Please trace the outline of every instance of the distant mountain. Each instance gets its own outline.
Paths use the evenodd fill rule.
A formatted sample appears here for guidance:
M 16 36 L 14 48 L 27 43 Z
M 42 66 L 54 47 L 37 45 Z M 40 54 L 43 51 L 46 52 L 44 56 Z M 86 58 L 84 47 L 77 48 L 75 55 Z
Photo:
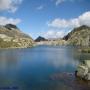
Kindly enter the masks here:
M 69 43 L 67 44 L 73 45 L 86 46 L 90 46 L 90 27 L 86 26 L 87 25 L 83 25 L 81 26 L 77 28 L 76 28 L 69 33 L 68 32 L 68 36 L 67 34 L 63 39 L 67 41 Z
M 25 47 L 31 47 L 33 44 L 33 40 L 30 36 L 26 34 L 21 31 L 20 30 L 16 25 L 10 24 L 8 24 L 4 26 L 0 25 L 0 48 L 8 48 L 13 47 L 11 48 L 22 47 L 22 48 Z
M 35 38 L 35 42 L 46 41 L 48 40 L 43 37 L 39 36 L 36 40 Z

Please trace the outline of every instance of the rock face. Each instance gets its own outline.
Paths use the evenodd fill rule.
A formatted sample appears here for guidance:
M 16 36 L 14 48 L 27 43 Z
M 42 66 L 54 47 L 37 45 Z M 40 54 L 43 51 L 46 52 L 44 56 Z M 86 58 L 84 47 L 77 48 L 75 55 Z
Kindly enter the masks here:
M 74 45 L 85 46 L 90 46 L 90 27 L 84 25 L 82 26 L 81 26 L 77 28 L 76 28 L 67 35 L 64 37 L 64 40 L 68 41 L 69 46 L 70 45 Z
M 84 63 L 79 64 L 77 70 L 76 76 L 87 80 L 90 80 L 90 60 L 86 60 L 84 61 L 82 62 Z
M 39 36 L 35 41 L 35 42 L 46 41 L 48 40 L 43 37 Z
M 19 29 L 17 26 L 10 24 L 8 24 L 4 26 L 0 26 L 0 48 L 24 48 L 33 46 L 33 40 L 29 35 L 25 34 L 21 31 Z

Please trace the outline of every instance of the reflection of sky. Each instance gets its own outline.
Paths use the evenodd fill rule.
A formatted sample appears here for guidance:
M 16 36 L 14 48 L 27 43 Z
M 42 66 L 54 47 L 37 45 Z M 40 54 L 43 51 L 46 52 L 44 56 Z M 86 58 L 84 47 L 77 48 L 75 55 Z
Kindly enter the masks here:
M 78 60 L 78 56 L 74 54 L 75 52 L 76 51 L 72 48 L 62 47 L 61 46 L 57 47 L 51 46 L 53 47 L 47 46 L 39 46 L 37 47 L 25 49 L 16 49 L 4 50 L 0 50 L 0 85 L 3 82 L 6 86 L 6 82 L 8 85 L 13 84 L 17 85 L 17 84 L 21 85 L 22 88 L 24 86 L 27 87 L 31 86 L 29 84 L 33 85 L 33 86 L 37 84 L 37 83 L 41 83 L 45 81 L 46 81 L 47 77 L 54 73 L 59 72 L 66 72 L 64 71 L 69 72 L 69 71 L 71 72 L 75 70 L 77 64 L 79 59 Z
M 77 64 L 78 62 L 74 57 L 74 53 L 73 49 L 69 49 L 64 47 L 58 48 L 59 47 L 55 48 L 51 49 L 53 48 L 49 48 L 49 52 L 48 53 L 46 49 L 46 52 L 43 53 L 45 53 L 45 57 L 48 63 L 54 67 L 57 68 L 61 69 L 60 68 L 64 69 L 62 68 L 66 68 L 66 69 L 70 67 L 70 68 L 74 68 Z M 48 48 L 47 47 L 47 49 L 48 49 Z

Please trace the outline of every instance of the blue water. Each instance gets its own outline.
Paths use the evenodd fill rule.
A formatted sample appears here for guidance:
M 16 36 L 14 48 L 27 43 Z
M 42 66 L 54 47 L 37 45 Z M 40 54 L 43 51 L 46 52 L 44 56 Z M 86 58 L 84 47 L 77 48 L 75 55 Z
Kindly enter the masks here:
M 77 49 L 73 47 L 59 46 L 38 46 L 36 47 L 24 49 L 1 49 L 0 52 L 0 88 L 4 88 L 4 89 L 1 89 L 0 90 L 60 90 L 60 88 L 58 89 L 54 87 L 56 87 L 56 83 L 54 80 L 53 82 L 49 79 L 53 74 L 66 72 L 67 73 L 74 73 L 81 57 L 77 52 Z M 10 89 L 5 89 L 6 88 L 8 88 Z

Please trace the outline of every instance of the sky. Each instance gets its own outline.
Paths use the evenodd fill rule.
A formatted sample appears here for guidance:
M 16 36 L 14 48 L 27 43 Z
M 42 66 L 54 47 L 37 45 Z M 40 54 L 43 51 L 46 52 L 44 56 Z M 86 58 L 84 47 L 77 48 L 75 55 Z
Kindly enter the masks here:
M 61 38 L 71 31 L 74 28 L 78 27 L 82 25 L 85 25 L 90 26 L 90 0 L 0 0 L 0 25 L 2 25 L 9 24 L 9 23 L 17 25 L 20 29 L 22 31 L 27 34 L 28 34 L 34 39 L 38 37 L 38 36 L 42 36 L 46 38 Z

